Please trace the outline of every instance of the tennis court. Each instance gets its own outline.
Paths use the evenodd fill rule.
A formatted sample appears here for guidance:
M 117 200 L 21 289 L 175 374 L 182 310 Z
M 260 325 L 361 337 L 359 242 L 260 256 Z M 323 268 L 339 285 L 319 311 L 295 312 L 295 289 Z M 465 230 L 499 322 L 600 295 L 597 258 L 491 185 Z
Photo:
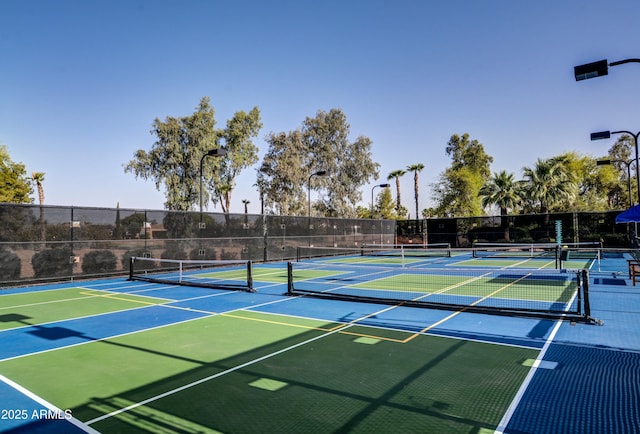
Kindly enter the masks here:
M 571 433 L 634 432 L 640 424 L 640 331 L 640 295 L 628 278 L 626 257 L 576 259 L 576 266 L 554 271 L 540 265 L 549 258 L 483 258 L 468 251 L 445 254 L 393 256 L 338 255 L 274 263 L 252 264 L 249 278 L 246 265 L 230 265 L 221 270 L 182 269 L 179 274 L 186 285 L 120 278 L 11 289 L 0 291 L 0 429 L 4 432 L 181 432 L 261 433 L 266 432 L 454 432 Z M 592 318 L 604 321 L 604 326 L 581 320 L 581 313 L 563 320 L 523 315 L 514 309 L 551 311 L 559 317 L 578 308 L 576 295 L 587 284 Z M 332 293 L 352 297 L 337 299 L 315 294 L 295 295 L 291 286 L 323 294 Z M 447 306 L 411 305 L 411 301 L 435 299 Z M 585 284 L 579 270 L 586 265 L 590 270 Z M 487 312 L 475 312 L 471 307 L 489 305 Z M 212 282 L 213 287 L 190 285 L 194 282 Z M 162 269 L 163 280 L 176 271 Z

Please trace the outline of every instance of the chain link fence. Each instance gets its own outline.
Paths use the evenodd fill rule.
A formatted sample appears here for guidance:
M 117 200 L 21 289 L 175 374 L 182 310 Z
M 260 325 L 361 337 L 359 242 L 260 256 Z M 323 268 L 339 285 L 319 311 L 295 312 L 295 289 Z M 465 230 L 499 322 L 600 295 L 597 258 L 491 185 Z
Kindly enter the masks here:
M 615 218 L 621 211 L 587 213 L 583 212 L 520 215 L 461 218 L 432 218 L 424 220 L 410 220 L 397 222 L 398 243 L 407 242 L 449 243 L 453 247 L 464 248 L 469 247 L 475 242 L 512 242 L 516 243 L 583 242 L 595 241 L 602 242 L 605 248 L 620 248 L 637 247 L 635 242 L 636 224 L 615 224 Z M 557 226 L 560 230 L 556 231 Z
M 130 256 L 142 256 L 173 259 L 244 259 L 256 261 L 279 261 L 295 258 L 297 245 L 352 247 L 367 243 L 395 243 L 395 221 L 379 220 L 295 217 L 284 216 L 163 211 L 126 209 L 0 204 L 0 286 L 10 286 L 56 280 L 67 280 L 114 276 L 127 274 Z
M 208 213 L 126 209 L 0 204 L 0 287 L 49 281 L 126 275 L 131 255 L 175 259 L 244 259 L 256 261 L 281 261 L 295 258 L 297 246 L 356 247 L 366 243 L 380 244 L 411 243 L 448 243 L 455 248 L 469 248 L 473 242 L 513 242 L 517 243 L 602 241 L 604 247 L 619 248 L 635 247 L 636 224 L 614 224 L 618 211 L 596 213 L 570 213 L 462 218 L 441 218 L 403 221 L 239 214 Z

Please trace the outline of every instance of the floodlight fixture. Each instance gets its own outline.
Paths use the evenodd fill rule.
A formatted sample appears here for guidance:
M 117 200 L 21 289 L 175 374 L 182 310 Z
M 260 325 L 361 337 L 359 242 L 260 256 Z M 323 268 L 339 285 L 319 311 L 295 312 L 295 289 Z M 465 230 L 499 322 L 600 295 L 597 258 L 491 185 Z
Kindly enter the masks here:
M 608 75 L 608 69 L 609 67 L 627 63 L 640 63 L 640 59 L 636 58 L 632 58 L 608 63 L 607 59 L 605 59 L 590 63 L 577 66 L 574 67 L 574 76 L 577 81 Z
M 608 139 L 612 136 L 610 131 L 601 131 L 599 132 L 591 133 L 589 138 L 593 141 L 597 140 Z
M 574 74 L 576 81 L 579 81 L 606 75 L 608 75 L 608 67 L 609 65 L 606 59 L 594 62 L 577 66 L 574 67 Z
M 324 176 L 328 173 L 327 172 L 326 170 L 319 170 L 309 175 L 308 180 L 308 212 L 309 226 L 311 230 L 311 225 L 310 221 L 311 217 L 311 206 L 310 189 L 311 181 L 312 177 L 317 176 Z
M 382 183 L 384 184 L 374 185 L 371 191 L 371 217 L 373 220 L 374 216 L 374 192 L 375 188 L 386 188 L 390 187 L 390 184 L 388 183 Z
M 227 149 L 220 147 L 222 148 L 217 148 L 206 151 L 204 155 L 201 157 L 200 164 L 199 180 L 200 182 L 199 196 L 200 202 L 200 220 L 199 225 L 200 229 L 204 229 L 203 216 L 203 166 L 205 158 L 209 156 L 217 157 L 221 157 L 227 155 Z

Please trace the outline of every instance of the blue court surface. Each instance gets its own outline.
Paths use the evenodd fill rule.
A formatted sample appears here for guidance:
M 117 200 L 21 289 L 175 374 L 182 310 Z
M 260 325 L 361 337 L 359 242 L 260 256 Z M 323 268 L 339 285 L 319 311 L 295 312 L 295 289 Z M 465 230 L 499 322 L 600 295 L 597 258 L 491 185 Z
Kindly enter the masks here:
M 176 363 L 193 363 L 204 349 L 199 347 L 162 348 L 162 342 L 131 344 L 133 338 L 178 327 L 190 330 L 193 325 L 202 324 L 202 342 L 251 348 L 236 359 L 225 359 L 225 369 L 198 382 L 216 382 L 247 367 L 278 360 L 282 353 L 297 351 L 338 332 L 357 336 L 360 343 L 374 344 L 382 340 L 409 343 L 417 337 L 435 337 L 453 342 L 486 344 L 487 348 L 518 348 L 533 355 L 517 362 L 525 374 L 492 423 L 459 419 L 454 422 L 475 432 L 536 433 L 640 433 L 640 288 L 628 279 L 626 257 L 604 259 L 590 270 L 588 283 L 591 315 L 603 324 L 468 312 L 463 309 L 434 309 L 287 295 L 286 263 L 256 264 L 257 273 L 254 292 L 219 290 L 118 279 L 72 282 L 62 284 L 0 290 L 0 432 L 39 432 L 43 433 L 116 432 L 104 427 L 121 426 L 124 432 L 214 432 L 224 425 L 196 424 L 199 416 L 180 413 L 163 422 L 158 414 L 147 414 L 146 425 L 135 420 L 143 414 L 133 412 L 188 387 L 177 383 L 178 374 L 172 374 L 169 385 L 159 387 L 164 392 L 135 400 L 133 391 L 122 409 L 102 414 L 89 404 L 64 397 L 64 387 L 78 387 L 72 378 L 51 379 L 51 387 L 39 387 L 29 381 L 43 365 L 33 361 L 103 342 L 130 349 L 144 345 L 147 358 L 171 355 Z M 238 333 L 233 344 L 208 322 L 218 317 L 235 321 L 250 318 L 258 330 L 286 326 L 289 334 L 294 326 L 311 335 L 295 340 L 293 335 L 283 335 L 273 349 L 252 332 Z M 420 267 L 491 267 L 462 254 L 447 258 L 428 258 Z M 90 314 L 58 309 L 60 305 L 98 299 L 104 311 Z M 440 417 L 447 410 L 415 407 L 412 411 Z M 85 366 L 100 365 L 104 360 L 92 359 L 91 352 L 81 352 Z M 274 393 L 286 380 L 259 383 Z M 343 427 L 344 431 L 363 432 L 354 421 L 362 422 L 357 417 Z M 259 422 L 237 432 L 261 432 Z M 104 425 L 115 418 L 123 425 Z M 186 342 L 191 331 L 181 332 Z M 107 397 L 87 395 L 107 402 Z M 64 292 L 79 287 L 77 294 Z M 416 426 L 414 432 L 423 432 L 424 427 Z M 111 405 L 118 400 L 109 397 Z

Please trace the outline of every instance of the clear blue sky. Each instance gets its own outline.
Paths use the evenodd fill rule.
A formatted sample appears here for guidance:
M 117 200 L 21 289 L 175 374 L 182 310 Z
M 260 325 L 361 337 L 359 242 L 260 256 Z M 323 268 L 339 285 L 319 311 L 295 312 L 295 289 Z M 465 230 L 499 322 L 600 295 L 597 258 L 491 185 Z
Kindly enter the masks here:
M 640 63 L 612 67 L 609 76 L 576 83 L 572 66 L 606 58 L 610 61 L 640 57 L 640 0 L 539 0 L 534 2 L 507 0 L 391 0 L 257 1 L 59 0 L 0 0 L 0 143 L 8 147 L 12 160 L 26 164 L 27 171 L 45 171 L 46 204 L 132 208 L 163 209 L 164 196 L 151 181 L 137 180 L 122 170 L 138 148 L 150 149 L 155 139 L 149 132 L 154 119 L 192 114 L 201 97 L 210 96 L 220 127 L 237 111 L 260 107 L 264 125 L 257 143 L 261 158 L 267 150 L 266 133 L 294 130 L 319 110 L 342 109 L 347 116 L 353 137 L 364 134 L 373 140 L 373 159 L 381 164 L 380 179 L 363 188 L 363 205 L 369 205 L 372 186 L 385 181 L 390 172 L 418 162 L 426 165 L 420 176 L 421 209 L 430 205 L 431 185 L 450 163 L 444 148 L 451 134 L 468 132 L 494 159 L 492 171 L 509 170 L 520 180 L 523 167 L 568 150 L 595 156 L 603 156 L 615 140 L 590 142 L 588 133 L 604 129 L 640 131 Z M 250 200 L 249 213 L 258 213 L 261 205 L 254 187 L 257 166 L 242 173 L 232 198 L 232 212 L 243 212 L 242 198 Z M 410 173 L 402 178 L 403 205 L 413 211 L 413 181 Z

